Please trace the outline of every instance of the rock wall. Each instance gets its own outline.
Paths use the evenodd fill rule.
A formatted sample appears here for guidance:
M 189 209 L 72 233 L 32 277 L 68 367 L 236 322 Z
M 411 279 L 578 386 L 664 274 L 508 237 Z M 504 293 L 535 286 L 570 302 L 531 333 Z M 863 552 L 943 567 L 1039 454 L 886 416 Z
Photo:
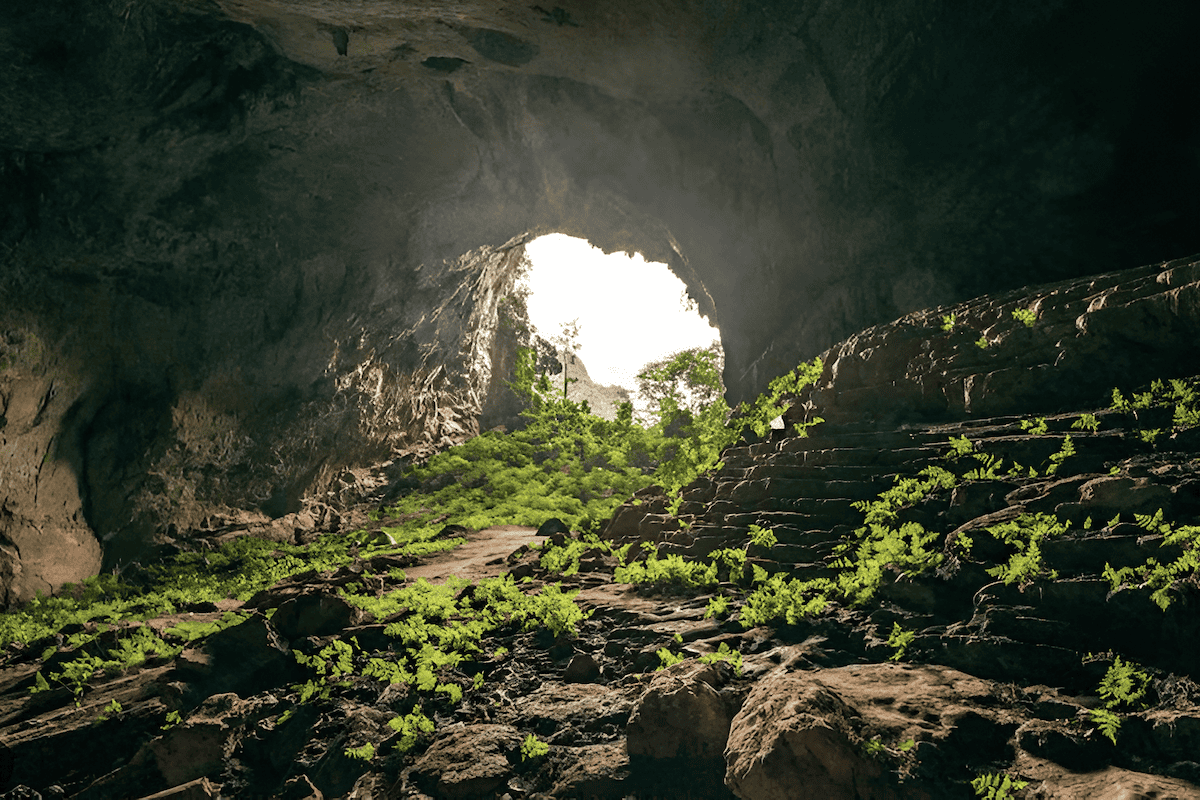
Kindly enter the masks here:
M 870 2 L 660 3 L 466 3 L 418 7 L 373 0 L 348 5 L 256 0 L 54 1 L 0 12 L 0 103 L 0 318 L 9 341 L 35 336 L 47 350 L 37 363 L 3 371 L 3 545 L 22 566 L 34 551 L 55 555 L 8 590 L 11 598 L 95 569 L 94 533 L 109 568 L 227 508 L 251 507 L 279 517 L 324 490 L 342 468 L 469 435 L 479 412 L 497 306 L 524 238 L 558 231 L 668 263 L 722 332 L 730 401 L 751 397 L 773 376 L 864 327 L 927 306 L 1026 284 L 1176 256 L 1199 249 L 1200 90 L 1186 40 L 1200 10 L 1183 0 L 1130 11 L 1123 3 L 1016 3 L 997 11 L 937 0 L 878 6 Z

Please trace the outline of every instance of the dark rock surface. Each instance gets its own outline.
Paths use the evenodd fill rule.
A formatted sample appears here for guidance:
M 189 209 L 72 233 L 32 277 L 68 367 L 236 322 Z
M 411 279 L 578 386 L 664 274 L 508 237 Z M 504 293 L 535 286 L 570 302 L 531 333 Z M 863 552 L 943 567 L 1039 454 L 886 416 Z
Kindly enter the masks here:
M 527 237 L 557 231 L 668 263 L 722 332 L 730 400 L 752 397 L 774 376 L 871 323 L 977 294 L 1179 256 L 1199 249 L 1196 144 L 1200 87 L 1190 49 L 1196 3 L 1010 3 L 997 11 L 946 0 L 916 2 L 604 3 L 455 2 L 412 7 L 384 0 L 338 3 L 56 0 L 6 6 L 0 22 L 0 376 L 0 532 L 7 603 L 137 558 L 232 508 L 282 517 L 336 492 L 344 471 L 467 436 L 498 387 L 491 367 L 506 361 L 494 331 Z
M 640 493 L 640 512 L 614 515 L 608 534 L 627 542 L 656 541 L 660 555 L 702 556 L 719 547 L 746 547 L 749 562 L 772 573 L 813 577 L 838 574 L 833 544 L 854 538 L 865 511 L 854 504 L 933 464 L 959 471 L 981 453 L 1020 459 L 1025 467 L 899 505 L 897 523 L 917 521 L 937 535 L 930 547 L 946 556 L 936 569 L 918 574 L 886 565 L 877 598 L 859 607 L 830 606 L 821 612 L 746 628 L 737 584 L 725 581 L 701 590 L 666 584 L 652 588 L 615 583 L 612 562 L 592 555 L 590 567 L 568 577 L 546 573 L 528 546 L 488 564 L 522 570 L 532 591 L 553 582 L 580 589 L 576 602 L 591 613 L 572 635 L 498 628 L 473 661 L 441 669 L 437 678 L 467 688 L 460 702 L 421 697 L 436 728 L 405 755 L 389 751 L 401 735 L 391 723 L 413 703 L 412 688 L 350 673 L 330 697 L 301 702 L 288 648 L 311 654 L 340 636 L 381 652 L 397 646 L 376 621 L 344 613 L 335 589 L 368 574 L 370 559 L 331 573 L 297 575 L 250 599 L 253 616 L 164 662 L 89 680 L 75 706 L 70 690 L 29 693 L 40 658 L 59 666 L 76 654 L 68 649 L 12 648 L 0 669 L 0 790 L 12 797 L 179 797 L 614 798 L 735 798 L 739 800 L 968 797 L 978 776 L 1008 774 L 1026 783 L 1017 798 L 1200 798 L 1200 675 L 1197 571 L 1178 572 L 1165 610 L 1136 581 L 1116 592 L 1103 572 L 1155 558 L 1170 562 L 1196 543 L 1169 543 L 1143 516 L 1159 508 L 1175 527 L 1200 526 L 1200 451 L 1186 430 L 1163 432 L 1152 444 L 1140 434 L 1161 415 L 1108 410 L 1103 392 L 1095 402 L 1044 416 L 1034 431 L 1019 406 L 1025 394 L 1007 395 L 1006 416 L 890 424 L 886 418 L 819 424 L 801 438 L 784 429 L 765 442 L 726 449 L 722 469 L 693 483 L 676 518 L 653 487 Z M 986 534 L 986 528 L 1039 512 L 1065 521 L 1040 543 L 1041 570 L 1035 577 L 1007 582 L 985 571 L 1023 550 Z M 1138 666 L 1148 677 L 1142 701 L 1119 708 L 1119 726 L 1108 740 L 1094 714 L 1106 706 L 1100 683 L 1115 655 Z M 1024 349 L 1039 353 L 1073 344 L 1051 323 L 1028 336 Z M 1062 399 L 1077 390 L 1074 372 L 1038 371 L 1046 393 Z M 890 334 L 911 341 L 909 320 L 870 333 L 886 353 Z M 897 372 L 875 371 L 876 380 L 917 381 L 900 360 L 882 360 Z M 724 648 L 741 654 L 741 666 L 698 661 Z M 774 546 L 745 541 L 752 523 L 773 530 Z M 1053 303 L 1076 303 L 1068 291 L 1039 307 L 1048 321 L 1059 318 Z M 861 396 L 833 391 L 824 414 Z M 913 635 L 901 654 L 889 639 L 897 626 Z M 1076 453 L 1046 468 L 1070 434 Z M 714 597 L 730 599 L 729 615 L 705 612 Z M 380 590 L 402 580 L 375 564 Z M 552 524 L 554 540 L 566 545 L 578 535 Z M 540 755 L 524 751 L 530 735 L 549 747 Z M 657 672 L 664 650 L 685 660 Z M 177 622 L 178 616 L 144 622 L 155 632 Z M 115 718 L 98 719 L 113 699 L 122 706 Z M 1112 365 L 1130 363 L 1114 340 Z M 1095 416 L 1095 426 L 1073 426 L 1084 412 Z M 971 445 L 955 456 L 950 437 Z M 1048 296 L 1035 286 L 1022 302 Z M 1096 369 L 1119 386 L 1126 377 Z M 369 743 L 369 759 L 349 754 Z

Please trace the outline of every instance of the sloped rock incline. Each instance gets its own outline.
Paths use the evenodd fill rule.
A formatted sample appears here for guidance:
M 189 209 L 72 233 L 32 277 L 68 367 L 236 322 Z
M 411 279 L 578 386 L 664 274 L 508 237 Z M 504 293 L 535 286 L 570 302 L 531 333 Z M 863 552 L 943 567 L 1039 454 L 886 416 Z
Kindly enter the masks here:
M 803 437 L 776 431 L 771 440 L 728 448 L 722 469 L 687 486 L 676 517 L 651 489 L 616 513 L 605 534 L 617 543 L 655 542 L 658 558 L 702 559 L 720 548 L 745 548 L 749 565 L 791 580 L 837 579 L 881 534 L 867 522 L 874 501 L 894 486 L 926 486 L 897 499 L 876 527 L 920 526 L 900 536 L 905 548 L 920 535 L 934 557 L 923 564 L 903 561 L 903 552 L 880 557 L 878 590 L 860 606 L 776 620 L 776 636 L 807 644 L 803 655 L 784 656 L 785 676 L 756 683 L 731 726 L 725 783 L 740 798 L 795 797 L 794 785 L 814 785 L 812 797 L 941 796 L 935 780 L 959 783 L 1002 768 L 1030 783 L 1032 796 L 1057 797 L 1100 791 L 1101 782 L 1070 774 L 1102 769 L 1121 791 L 1200 798 L 1200 766 L 1194 731 L 1200 722 L 1200 618 L 1194 526 L 1200 525 L 1200 428 L 1194 419 L 1196 376 L 1150 392 L 1155 401 L 1109 409 L 1114 386 L 1128 396 L 1156 377 L 1184 377 L 1195 371 L 1195 332 L 1200 329 L 1200 262 L 1190 259 L 913 315 L 859 335 L 829 353 L 821 384 L 788 413 L 791 420 L 829 417 Z M 1143 671 L 1146 696 L 1121 704 L 1100 689 L 1118 659 Z M 894 657 L 920 663 L 923 685 L 976 687 L 950 697 L 898 682 L 888 666 L 848 667 Z M 1094 714 L 1107 706 L 1122 717 L 1110 743 Z M 750 543 L 751 525 L 772 531 L 776 544 Z M 944 470 L 953 485 L 933 486 L 928 469 Z M 1013 317 L 1012 309 L 1028 309 L 1036 316 L 1032 327 Z M 880 708 L 901 709 L 906 721 L 881 719 Z M 891 769 L 863 754 L 864 741 Z M 733 606 L 740 592 L 720 589 Z M 912 633 L 903 649 L 894 635 Z
M 830 422 L 859 422 L 876 419 L 893 424 L 906 421 L 1052 412 L 1091 402 L 1116 384 L 1131 385 L 1192 373 L 1200 358 L 1200 256 L 1025 289 L 914 313 L 887 324 L 866 329 L 822 354 L 826 369 L 819 382 L 793 408 L 791 419 L 820 416 Z M 1031 326 L 1013 316 L 1028 313 Z

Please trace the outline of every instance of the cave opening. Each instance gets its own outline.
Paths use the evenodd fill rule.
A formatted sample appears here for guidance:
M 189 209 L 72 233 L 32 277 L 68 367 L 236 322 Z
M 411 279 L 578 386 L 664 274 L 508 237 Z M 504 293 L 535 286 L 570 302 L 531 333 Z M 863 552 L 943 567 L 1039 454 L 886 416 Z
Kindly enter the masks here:
M 526 245 L 528 267 L 519 280 L 527 293 L 528 316 L 536 335 L 549 342 L 562 339 L 565 327 L 575 323 L 578 333 L 574 360 L 568 361 L 567 377 L 577 379 L 568 385 L 568 398 L 578 401 L 586 399 L 594 413 L 608 419 L 615 419 L 617 403 L 632 401 L 636 420 L 648 425 L 654 419 L 649 400 L 639 393 L 638 374 L 648 366 L 684 350 L 714 348 L 718 357 L 718 373 L 724 358 L 720 330 L 701 314 L 686 285 L 665 263 L 647 261 L 642 253 L 605 253 L 584 239 L 557 233 L 538 237 Z

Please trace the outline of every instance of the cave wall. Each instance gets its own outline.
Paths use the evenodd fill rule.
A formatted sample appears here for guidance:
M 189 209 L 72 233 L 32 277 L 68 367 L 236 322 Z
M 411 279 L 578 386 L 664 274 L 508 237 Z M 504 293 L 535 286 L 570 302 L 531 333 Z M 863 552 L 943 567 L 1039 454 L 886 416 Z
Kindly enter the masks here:
M 668 263 L 722 332 L 729 400 L 750 398 L 772 377 L 860 329 L 916 309 L 1015 286 L 1159 260 L 1200 250 L 1200 82 L 1185 39 L 1199 16 L 1195 3 L 1167 2 L 1134 11 L 1116 3 L 806 2 L 567 2 L 550 8 L 480 0 L 421 7 L 389 2 L 299 3 L 276 0 L 58 1 L 0 11 L 0 227 L 0 332 L 13 356 L 0 364 L 0 539 L 9 601 L 94 571 L 125 561 L 232 508 L 255 507 L 277 516 L 320 494 L 342 468 L 469 436 L 494 380 L 490 370 L 498 303 L 509 291 L 525 240 L 557 231 Z

